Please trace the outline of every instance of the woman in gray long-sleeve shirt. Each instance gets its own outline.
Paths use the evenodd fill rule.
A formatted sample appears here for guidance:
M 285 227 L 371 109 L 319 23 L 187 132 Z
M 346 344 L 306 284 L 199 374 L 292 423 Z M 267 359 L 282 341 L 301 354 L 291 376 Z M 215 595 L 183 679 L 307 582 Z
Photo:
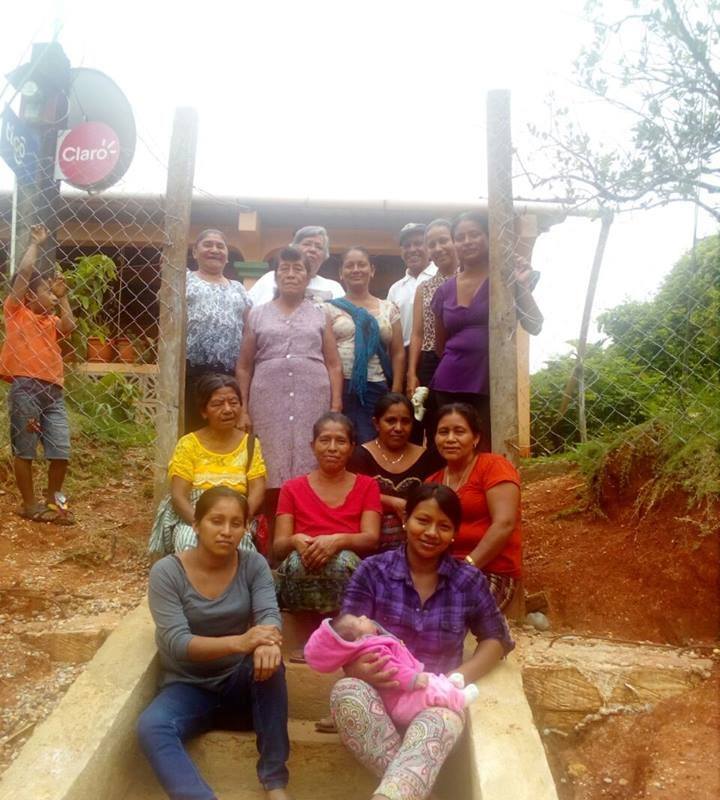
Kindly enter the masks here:
M 184 748 L 183 741 L 216 726 L 220 717 L 224 727 L 250 725 L 256 732 L 259 755 L 257 775 L 270 800 L 290 800 L 285 788 L 288 781 L 287 693 L 281 655 L 280 618 L 271 574 L 265 559 L 257 553 L 237 550 L 247 519 L 247 500 L 228 487 L 214 487 L 201 494 L 195 508 L 195 526 L 198 537 L 198 547 L 159 560 L 150 571 L 149 604 L 156 626 L 156 637 L 162 669 L 160 692 L 140 717 L 138 730 L 141 746 L 170 799 L 216 800 L 216 795 L 202 778 Z

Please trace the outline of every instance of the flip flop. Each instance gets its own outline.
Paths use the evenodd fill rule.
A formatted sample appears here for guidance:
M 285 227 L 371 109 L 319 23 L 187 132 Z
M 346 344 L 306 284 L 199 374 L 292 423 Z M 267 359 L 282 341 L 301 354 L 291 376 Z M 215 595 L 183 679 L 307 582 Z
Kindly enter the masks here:
M 288 658 L 290 663 L 305 664 L 306 662 L 303 649 L 292 650 Z
M 337 733 L 337 729 L 332 717 L 328 716 L 320 719 L 315 722 L 315 731 L 322 733 Z
M 37 516 L 43 514 L 46 509 L 46 506 L 42 504 L 37 503 L 30 508 L 26 508 L 22 506 L 15 511 L 17 515 L 24 519 L 34 521 Z
M 23 518 L 33 522 L 62 525 L 70 526 L 75 524 L 75 519 L 73 513 L 68 510 L 62 510 L 53 504 L 47 504 L 45 505 L 39 505 L 31 509 L 21 509 L 18 513 Z

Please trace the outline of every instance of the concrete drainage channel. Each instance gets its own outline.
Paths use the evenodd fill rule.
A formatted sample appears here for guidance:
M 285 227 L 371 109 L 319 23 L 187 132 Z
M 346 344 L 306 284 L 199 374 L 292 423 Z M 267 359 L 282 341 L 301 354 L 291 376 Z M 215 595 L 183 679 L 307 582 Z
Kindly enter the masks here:
M 696 685 L 709 673 L 711 661 L 665 648 L 619 646 L 597 641 L 519 632 L 517 653 L 480 683 L 481 699 L 471 707 L 466 735 L 447 763 L 433 795 L 439 800 L 557 800 L 556 794 L 535 720 L 545 735 L 566 734 L 608 714 L 641 711 L 650 703 Z M 144 604 L 126 616 L 93 657 L 52 714 L 37 729 L 0 781 L 0 800 L 158 800 L 164 797 L 135 744 L 134 723 L 154 692 L 157 671 L 152 620 Z M 336 736 L 316 733 L 311 722 L 326 711 L 328 691 L 337 676 L 316 676 L 305 665 L 288 665 L 287 673 L 291 703 L 291 788 L 297 800 L 367 800 L 376 782 L 345 751 Z M 264 797 L 256 781 L 254 735 L 218 732 L 200 738 L 191 745 L 194 758 L 222 800 L 247 800 Z M 71 653 L 104 639 L 87 630 L 63 646 Z

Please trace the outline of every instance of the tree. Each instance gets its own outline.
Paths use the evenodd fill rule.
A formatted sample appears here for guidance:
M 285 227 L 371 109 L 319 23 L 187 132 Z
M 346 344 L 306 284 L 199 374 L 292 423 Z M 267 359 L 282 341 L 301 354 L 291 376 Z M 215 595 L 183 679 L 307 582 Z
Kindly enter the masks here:
M 690 200 L 697 203 L 720 222 L 720 0 L 622 0 L 626 13 L 612 19 L 607 6 L 619 6 L 606 0 L 589 0 L 585 6 L 594 30 L 593 44 L 582 50 L 575 66 L 578 86 L 609 103 L 614 112 L 602 121 L 606 129 L 616 130 L 615 120 L 626 127 L 627 148 L 601 144 L 564 108 L 553 108 L 553 121 L 551 130 L 533 129 L 552 165 L 550 176 L 524 170 L 534 188 L 559 193 L 563 201 L 575 204 L 593 203 L 618 210 L 649 207 Z

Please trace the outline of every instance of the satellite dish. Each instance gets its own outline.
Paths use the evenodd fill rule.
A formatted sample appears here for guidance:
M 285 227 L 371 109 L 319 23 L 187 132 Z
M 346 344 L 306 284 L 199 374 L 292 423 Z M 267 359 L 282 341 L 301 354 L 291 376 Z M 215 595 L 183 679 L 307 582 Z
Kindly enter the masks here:
M 124 94 L 114 81 L 101 71 L 88 68 L 81 67 L 70 69 L 70 88 L 68 94 L 68 111 L 66 129 L 71 130 L 81 124 L 91 122 L 103 123 L 111 128 L 118 137 L 119 149 L 119 156 L 115 165 L 111 172 L 99 181 L 90 185 L 85 184 L 77 187 L 88 190 L 100 191 L 113 185 L 123 177 L 132 162 L 136 144 L 136 128 L 131 106 Z

